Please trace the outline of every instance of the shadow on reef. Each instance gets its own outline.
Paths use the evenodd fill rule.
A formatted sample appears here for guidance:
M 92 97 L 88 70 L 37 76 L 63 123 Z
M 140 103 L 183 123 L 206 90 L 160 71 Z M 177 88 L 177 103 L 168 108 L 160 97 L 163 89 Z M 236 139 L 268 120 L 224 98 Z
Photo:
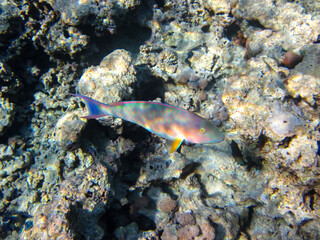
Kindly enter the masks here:
M 81 140 L 81 145 L 84 146 L 90 142 L 90 145 L 94 146 L 96 150 L 96 151 L 100 151 L 104 149 L 105 145 L 104 143 L 106 138 L 108 139 L 115 140 L 117 137 L 116 133 L 112 127 L 104 126 L 94 119 L 90 119 L 83 130 L 82 130 L 80 138 Z
M 85 210 L 80 202 L 75 203 L 77 204 L 70 206 L 70 210 L 67 214 L 67 218 L 70 223 L 70 229 L 73 230 L 74 235 L 75 239 L 87 239 L 88 237 L 89 236 L 93 238 L 98 238 L 100 239 L 104 234 L 103 230 L 101 229 L 105 227 L 101 224 L 100 226 L 96 224 L 95 219 L 97 219 L 97 212 L 100 216 L 100 209 L 103 206 L 95 206 L 95 208 L 91 211 Z M 99 209 L 99 210 L 95 210 L 95 209 Z
M 122 48 L 128 50 L 136 57 L 139 52 L 139 48 L 151 35 L 151 29 L 147 27 L 147 22 L 152 19 L 154 1 L 143 1 L 136 8 L 126 13 L 125 17 L 119 17 L 116 21 L 117 31 L 112 35 L 107 31 L 96 34 L 94 28 L 91 24 L 90 20 L 90 16 L 86 16 L 86 21 L 82 21 L 77 27 L 82 33 L 90 37 L 90 41 L 84 50 L 74 54 L 72 58 L 66 53 L 58 50 L 51 52 L 44 48 L 48 45 L 46 38 L 36 41 L 32 38 L 24 34 L 29 31 L 28 22 L 29 16 L 33 19 L 42 20 L 46 15 L 46 11 L 52 11 L 51 6 L 45 3 L 37 4 L 41 11 L 39 12 L 31 3 L 28 15 L 23 18 L 18 18 L 17 21 L 12 22 L 14 30 L 11 34 L 2 39 L 0 49 L 4 49 L 1 59 L 6 65 L 8 69 L 7 70 L 13 73 L 0 85 L 8 90 L 2 92 L 2 97 L 8 99 L 10 103 L 14 104 L 14 116 L 11 126 L 7 126 L 4 130 L 5 134 L 0 137 L 0 143 L 7 144 L 9 138 L 15 135 L 20 134 L 24 136 L 29 136 L 31 121 L 35 113 L 31 106 L 34 100 L 34 94 L 40 91 L 48 92 L 48 88 L 52 90 L 58 84 L 56 74 L 50 74 L 50 86 L 44 86 L 43 79 L 50 68 L 55 69 L 57 64 L 83 63 L 77 70 L 79 74 L 85 67 L 98 64 L 104 56 L 116 49 Z M 35 30 L 39 30 L 40 25 L 31 25 Z M 68 38 L 68 32 L 64 31 L 65 38 Z M 58 19 L 53 19 L 52 25 Z M 94 15 L 91 19 L 95 19 Z
M 15 231 L 20 232 L 24 229 L 27 231 L 28 230 L 33 226 L 33 222 L 31 221 L 26 221 L 27 218 L 31 217 L 28 213 L 24 212 L 6 211 L 8 212 L 1 213 L 0 216 L 0 239 L 3 239 L 13 234 L 10 234 Z
M 115 231 L 121 227 L 125 227 L 134 222 L 137 226 L 139 230 L 149 230 L 156 229 L 155 222 L 138 212 L 139 206 L 145 204 L 145 199 L 141 189 L 131 190 L 135 185 L 141 173 L 141 170 L 145 164 L 141 157 L 141 153 L 152 150 L 148 144 L 151 138 L 151 134 L 146 130 L 136 125 L 127 122 L 123 122 L 122 127 L 121 134 L 117 133 L 114 129 L 102 125 L 96 120 L 89 120 L 87 125 L 81 133 L 81 140 L 80 145 L 88 151 L 92 151 L 96 159 L 108 167 L 108 177 L 112 194 L 110 194 L 107 207 L 104 214 L 100 217 L 98 223 L 103 231 L 104 239 L 114 239 Z M 97 216 L 93 216 L 93 212 L 84 211 L 80 203 L 76 206 L 72 206 L 71 211 L 68 215 L 68 219 L 70 222 L 77 239 L 83 239 L 90 234 L 87 232 L 95 231 L 90 225 L 90 218 L 97 219 Z M 118 141 L 119 138 L 129 140 L 134 143 L 134 149 L 126 153 L 117 154 L 117 148 L 121 147 Z M 87 224 L 80 223 L 81 219 L 89 219 Z
M 50 56 L 46 53 L 42 46 L 37 46 L 32 36 L 35 31 L 40 29 L 41 25 L 36 22 L 42 18 L 40 11 L 51 9 L 45 2 L 38 5 L 39 9 L 36 9 L 31 2 L 29 11 L 25 12 L 21 9 L 20 15 L 15 15 L 13 10 L 8 12 L 3 10 L 10 6 L 8 1 L 8 6 L 4 5 L 0 10 L 3 17 L 8 18 L 9 30 L 8 32 L 1 30 L 0 45 L 1 77 L 1 97 L 8 100 L 9 103 L 14 104 L 14 117 L 12 117 L 12 123 L 3 130 L 5 134 L 0 137 L 0 143 L 6 143 L 10 137 L 20 134 L 24 136 L 28 135 L 29 128 L 33 114 L 30 105 L 33 102 L 35 93 L 43 88 L 41 80 L 41 75 L 47 72 L 49 68 L 53 66 Z M 16 9 L 21 8 L 20 3 L 13 3 Z M 32 17 L 32 24 L 30 24 L 29 17 Z M 5 22 L 1 22 L 1 27 L 5 25 Z M 26 6 L 25 2 L 23 5 Z
M 147 65 L 137 65 L 135 68 L 137 73 L 136 75 L 137 79 L 137 83 L 135 89 L 135 100 L 145 100 L 143 101 L 153 100 L 157 98 L 160 98 L 163 103 L 164 101 L 165 85 L 164 80 L 158 77 L 153 76 L 153 75 Z
M 262 158 L 259 156 L 255 156 L 253 152 L 246 148 L 246 147 L 241 151 L 237 143 L 233 140 L 232 139 L 230 146 L 231 146 L 232 154 L 233 157 L 238 164 L 242 166 L 246 166 L 248 171 L 249 171 L 253 168 L 257 170 L 261 170 L 262 168 L 262 164 L 263 158 Z M 264 145 L 266 140 L 264 138 L 266 137 L 263 135 L 262 134 L 259 138 L 259 143 L 257 144 L 261 144 Z
M 5 129 L 5 134 L 0 137 L 0 143 L 7 143 L 8 139 L 13 136 L 19 134 L 26 136 L 26 132 L 30 131 L 29 127 L 31 123 L 31 119 L 33 115 L 30 105 L 34 100 L 34 94 L 44 88 L 41 79 L 40 81 L 41 74 L 47 72 L 52 65 L 47 54 L 41 49 L 36 49 L 30 40 L 24 40 L 23 45 L 16 53 L 10 53 L 10 56 L 8 55 L 7 63 L 11 70 L 13 75 L 8 81 L 4 81 L 1 86 L 9 90 L 1 95 L 4 98 L 8 98 L 9 102 L 15 104 L 15 116 L 11 125 Z
M 136 223 L 139 230 L 152 230 L 156 229 L 156 225 L 154 221 L 139 213 L 139 208 L 149 206 L 152 204 L 148 199 L 143 196 L 142 190 L 135 188 L 135 190 L 130 190 L 136 183 L 140 175 L 141 170 L 143 167 L 143 162 L 140 158 L 140 151 L 142 147 L 138 147 L 138 150 L 136 149 L 127 155 L 120 158 L 121 159 L 117 162 L 119 171 L 115 173 L 110 182 L 111 184 L 111 188 L 114 192 L 113 197 L 109 199 L 108 208 L 105 213 L 100 219 L 100 221 L 105 228 L 105 234 L 104 239 L 111 239 L 115 236 L 115 232 L 121 227 L 125 227 L 132 223 Z
M 247 231 L 250 227 L 250 226 L 252 219 L 254 211 L 254 206 L 250 206 L 246 208 L 247 212 L 247 214 L 243 214 L 240 218 L 239 220 L 240 230 L 237 235 L 236 238 L 236 239 L 240 239 L 241 237 L 241 233 L 245 233 L 244 234 L 248 240 L 251 240 L 251 238 Z
M 142 44 L 151 37 L 151 29 L 145 26 L 145 23 L 152 19 L 153 12 L 152 9 L 152 1 L 141 1 L 141 4 L 135 9 L 127 13 L 124 19 L 117 21 L 116 24 L 118 27 L 115 34 L 107 32 L 100 33 L 98 37 L 94 29 L 90 24 L 90 15 L 89 17 L 88 24 L 81 24 L 77 27 L 81 30 L 81 32 L 89 36 L 90 36 L 90 41 L 86 51 L 83 53 L 81 53 L 81 58 L 87 55 L 87 61 L 90 62 L 90 65 L 98 65 L 104 57 L 113 51 L 117 49 L 124 49 L 130 52 L 135 59 L 139 53 L 140 49 L 139 49 Z M 93 19 L 96 16 L 92 16 Z M 79 61 L 80 59 L 76 60 Z

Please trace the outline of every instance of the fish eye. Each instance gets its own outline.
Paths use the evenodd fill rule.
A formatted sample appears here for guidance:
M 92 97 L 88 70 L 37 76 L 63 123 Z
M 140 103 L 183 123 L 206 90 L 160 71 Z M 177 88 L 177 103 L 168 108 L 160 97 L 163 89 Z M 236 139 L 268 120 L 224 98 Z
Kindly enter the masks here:
M 200 133 L 205 133 L 205 131 L 206 133 L 205 128 L 201 128 L 200 131 Z

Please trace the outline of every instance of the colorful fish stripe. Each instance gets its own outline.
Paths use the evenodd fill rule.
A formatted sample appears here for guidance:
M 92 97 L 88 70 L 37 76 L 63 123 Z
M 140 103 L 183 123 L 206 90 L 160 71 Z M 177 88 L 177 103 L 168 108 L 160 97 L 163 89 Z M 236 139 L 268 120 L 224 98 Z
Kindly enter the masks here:
M 132 101 L 118 102 L 110 104 L 104 104 L 86 96 L 75 94 L 70 94 L 83 99 L 89 111 L 89 115 L 83 118 L 91 119 L 92 118 L 99 118 L 107 115 L 111 115 L 139 125 L 151 132 L 161 137 L 174 141 L 171 147 L 170 154 L 178 149 L 183 140 L 193 143 L 217 143 L 224 140 L 224 135 L 214 126 L 212 122 L 184 109 L 166 104 L 154 102 L 142 101 Z

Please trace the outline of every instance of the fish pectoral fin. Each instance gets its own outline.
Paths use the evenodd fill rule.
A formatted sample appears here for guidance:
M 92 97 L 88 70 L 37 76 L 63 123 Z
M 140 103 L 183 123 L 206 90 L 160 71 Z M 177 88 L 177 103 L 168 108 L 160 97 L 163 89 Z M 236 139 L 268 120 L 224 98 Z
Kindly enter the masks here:
M 176 151 L 180 146 L 183 141 L 183 139 L 175 139 L 172 144 L 170 150 L 170 154 Z

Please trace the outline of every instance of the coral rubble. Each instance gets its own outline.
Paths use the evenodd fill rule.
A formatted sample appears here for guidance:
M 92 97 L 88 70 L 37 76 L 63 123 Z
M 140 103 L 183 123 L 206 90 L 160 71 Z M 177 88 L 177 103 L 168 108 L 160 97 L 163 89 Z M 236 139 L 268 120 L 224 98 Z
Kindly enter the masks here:
M 0 239 L 251 239 L 320 239 L 320 170 L 319 166 L 320 154 L 320 3 L 315 0 L 288 1 L 284 0 L 171 0 L 111 0 L 107 1 L 93 0 L 2 0 L 0 6 Z M 110 116 L 96 120 L 80 118 L 87 115 L 85 104 L 68 93 L 80 93 L 104 103 L 132 100 L 161 101 L 194 112 L 212 121 L 227 137 L 219 144 L 192 144 L 184 142 L 176 153 L 169 154 L 167 141 L 135 125 Z

